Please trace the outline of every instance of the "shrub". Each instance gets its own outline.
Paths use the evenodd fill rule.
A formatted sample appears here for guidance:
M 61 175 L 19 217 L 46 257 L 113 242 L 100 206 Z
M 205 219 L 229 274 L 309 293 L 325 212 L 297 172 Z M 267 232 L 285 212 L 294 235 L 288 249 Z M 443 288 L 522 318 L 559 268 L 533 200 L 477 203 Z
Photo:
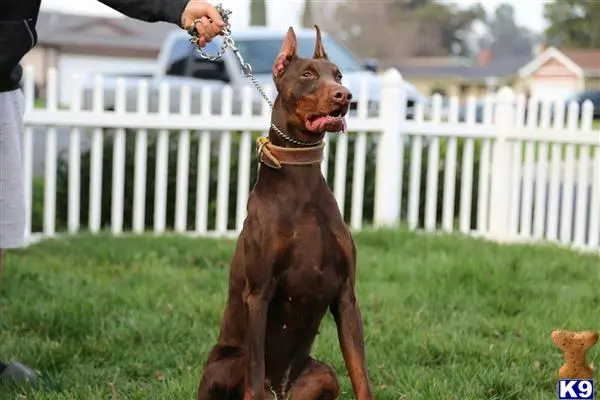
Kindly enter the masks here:
M 32 182 L 32 215 L 31 226 L 32 232 L 39 232 L 43 231 L 44 209 L 44 178 L 40 176 L 34 176 Z
M 112 190 L 113 134 L 108 133 L 104 136 L 102 169 L 101 227 L 110 226 L 111 214 Z M 363 207 L 363 221 L 369 225 L 373 219 L 375 184 L 376 153 L 377 145 L 372 136 L 368 136 L 365 163 L 365 173 Z M 126 133 L 126 152 L 123 229 L 131 229 L 133 214 L 134 163 L 135 159 L 135 135 Z M 178 135 L 173 133 L 169 137 L 166 220 L 167 229 L 173 229 L 175 216 L 177 163 L 178 151 L 177 147 Z M 149 133 L 147 155 L 145 225 L 151 228 L 154 221 L 154 207 L 157 137 L 156 133 Z M 190 140 L 190 153 L 187 219 L 187 229 L 193 230 L 195 223 L 196 190 L 198 169 L 197 161 L 200 136 L 192 134 Z M 233 133 L 230 163 L 230 178 L 228 208 L 228 230 L 235 227 L 240 135 Z M 212 139 L 211 146 L 211 153 L 209 179 L 209 196 L 208 229 L 213 229 L 215 224 L 217 200 L 216 196 L 218 177 L 218 159 L 219 141 Z M 81 154 L 81 227 L 87 227 L 89 215 L 89 194 L 91 153 L 88 149 Z M 64 222 L 67 218 L 68 202 L 68 166 L 65 159 L 60 158 L 58 166 L 57 187 L 57 219 Z M 349 223 L 350 217 L 356 135 L 349 136 L 346 176 L 344 218 Z M 410 175 L 410 156 L 411 148 L 408 144 L 404 150 L 403 187 L 401 216 L 404 220 L 407 216 Z M 441 219 L 443 199 L 445 141 L 440 141 L 440 167 L 438 172 L 437 219 Z M 424 223 L 427 171 L 427 147 L 422 154 L 419 226 Z M 457 170 L 455 180 L 455 204 L 454 217 L 458 218 L 462 167 L 461 162 L 463 144 L 459 142 L 457 153 Z M 332 137 L 328 162 L 327 182 L 333 188 L 337 137 Z M 475 168 L 473 176 L 472 206 L 474 211 L 477 204 L 478 158 L 475 151 Z M 258 166 L 255 152 L 252 150 L 250 188 L 255 180 Z M 472 212 L 472 227 L 476 219 L 476 212 Z M 252 148 L 258 134 L 252 134 Z
M 111 217 L 114 135 L 109 132 L 104 135 L 103 147 L 102 174 L 101 227 L 110 226 Z M 134 178 L 135 164 L 135 135 L 128 131 L 126 135 L 125 158 L 124 205 L 123 225 L 125 230 L 131 228 L 133 217 Z M 157 134 L 149 131 L 146 165 L 145 218 L 145 225 L 150 228 L 154 222 L 155 177 L 157 157 Z M 174 226 L 178 147 L 178 135 L 170 134 L 169 138 L 168 153 L 168 168 L 166 202 L 166 227 L 171 230 Z M 194 229 L 196 194 L 198 167 L 197 162 L 199 147 L 199 135 L 191 135 L 190 143 L 187 220 L 187 229 Z M 82 227 L 87 227 L 89 218 L 89 197 L 91 150 L 85 150 L 81 157 L 81 211 L 80 218 Z M 216 211 L 216 194 L 218 178 L 218 145 L 214 139 L 211 144 L 211 155 L 209 179 L 210 200 L 208 213 L 209 229 L 214 228 Z M 237 155 L 239 144 L 238 135 L 233 134 L 230 176 L 229 203 L 229 229 L 234 227 L 237 189 Z M 59 160 L 57 181 L 59 196 L 57 202 L 59 219 L 66 220 L 68 207 L 68 165 L 65 159 Z M 256 158 L 253 154 L 251 165 L 251 175 L 256 176 Z
M 374 207 L 376 157 L 377 147 L 376 142 L 372 139 L 367 142 L 367 152 L 365 160 L 365 175 L 363 205 L 363 221 L 370 224 L 373 220 Z M 410 178 L 411 146 L 408 142 L 404 147 L 401 204 L 401 220 L 406 220 L 408 213 Z M 347 165 L 347 171 L 345 191 L 346 198 L 344 210 L 345 221 L 349 222 L 350 216 L 353 177 L 354 171 L 353 167 L 355 150 L 355 135 L 351 135 L 349 139 Z M 419 205 L 419 211 L 418 226 L 424 226 L 428 160 L 428 147 L 424 147 L 421 155 Z M 436 217 L 436 221 L 441 221 L 443 209 L 444 183 L 446 148 L 447 141 L 441 139 L 440 142 Z M 454 219 L 458 218 L 460 207 L 460 190 L 462 179 L 462 155 L 465 141 L 459 140 L 457 144 L 457 161 L 455 179 Z M 479 160 L 478 144 L 476 141 L 474 152 L 474 165 L 471 200 L 472 204 L 471 221 L 471 227 L 475 229 L 477 200 Z M 328 166 L 328 182 L 333 188 L 333 173 L 335 166 L 335 139 L 330 142 L 330 154 Z

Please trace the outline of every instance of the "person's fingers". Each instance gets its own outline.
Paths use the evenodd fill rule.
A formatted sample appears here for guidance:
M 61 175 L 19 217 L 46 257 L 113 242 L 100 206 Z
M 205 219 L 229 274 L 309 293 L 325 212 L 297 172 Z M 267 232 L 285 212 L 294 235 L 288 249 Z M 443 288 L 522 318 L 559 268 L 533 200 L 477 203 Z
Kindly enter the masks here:
M 222 29 L 214 24 L 215 23 L 211 23 L 207 28 L 206 26 L 206 38 L 210 41 L 222 31 Z
M 201 36 L 207 36 L 211 30 L 210 25 L 211 27 L 211 23 L 210 20 L 206 17 L 201 17 L 199 21 L 197 22 L 196 27 L 198 31 Z
M 209 17 L 202 17 L 196 21 L 195 26 L 197 33 L 197 42 L 196 42 L 199 47 L 204 47 L 207 43 L 211 42 L 214 37 L 222 30 L 218 27 L 207 18 Z
M 207 22 L 203 20 L 202 22 L 201 29 L 200 31 L 202 36 L 205 38 L 207 43 L 211 41 L 215 37 L 221 33 L 222 29 L 215 24 L 209 21 Z
M 206 43 L 208 43 L 212 41 L 214 37 L 215 36 L 205 36 L 204 38 Z
M 195 20 L 203 17 L 208 18 L 213 21 L 213 23 L 217 29 L 216 31 L 218 34 L 225 25 L 225 23 L 216 8 L 212 5 L 204 0 L 190 0 L 183 12 L 182 17 L 182 26 L 185 27 L 190 25 Z
M 210 36 L 211 38 L 215 36 L 220 33 L 224 25 L 221 25 L 216 22 L 208 17 L 209 18 L 203 18 L 203 26 L 206 36 Z
M 210 27 L 211 31 L 211 33 L 213 37 L 221 33 L 223 27 L 218 25 L 214 23 L 211 23 Z
M 197 25 L 198 37 L 203 39 L 205 43 L 211 41 L 211 39 L 215 36 L 213 32 L 215 30 L 212 28 L 213 24 L 205 17 L 203 17 L 198 21 Z
M 205 14 L 219 27 L 223 27 L 225 26 L 225 22 L 223 20 L 221 16 L 216 9 L 216 8 L 211 5 L 207 3 L 202 4 L 206 7 Z

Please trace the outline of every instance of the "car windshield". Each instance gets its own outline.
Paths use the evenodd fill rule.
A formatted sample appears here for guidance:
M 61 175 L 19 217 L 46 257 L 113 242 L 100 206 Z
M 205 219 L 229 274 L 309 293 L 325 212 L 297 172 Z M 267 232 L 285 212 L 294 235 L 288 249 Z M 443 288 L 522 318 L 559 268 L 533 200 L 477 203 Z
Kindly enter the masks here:
M 246 62 L 250 64 L 255 74 L 271 74 L 273 63 L 282 45 L 282 39 L 240 39 L 234 38 Z M 328 36 L 323 37 L 323 44 L 329 59 L 340 68 L 341 72 L 356 72 L 364 69 L 361 63 L 347 50 L 338 42 Z M 312 57 L 314 52 L 315 42 L 315 38 L 299 38 L 297 41 L 297 47 L 298 55 L 302 57 Z
M 566 102 L 578 101 L 580 97 L 580 94 L 576 93 L 578 94 L 572 94 L 568 95 L 565 99 Z
M 600 101 L 600 91 L 594 92 L 596 91 L 588 91 L 584 92 L 581 92 L 574 94 L 571 95 L 566 98 L 566 102 L 570 102 L 573 101 L 577 102 L 581 104 L 587 100 L 589 100 L 593 102 L 597 102 Z

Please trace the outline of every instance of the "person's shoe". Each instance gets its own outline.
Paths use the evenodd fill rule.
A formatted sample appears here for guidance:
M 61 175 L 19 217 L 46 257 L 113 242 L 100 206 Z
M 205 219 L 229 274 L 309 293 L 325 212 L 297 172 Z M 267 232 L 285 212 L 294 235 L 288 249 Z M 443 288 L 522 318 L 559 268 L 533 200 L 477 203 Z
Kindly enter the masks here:
M 15 382 L 15 383 L 28 382 L 30 383 L 36 380 L 37 376 L 33 370 L 26 366 L 18 362 L 13 362 L 9 364 L 4 364 L 0 363 L 0 380 L 7 380 Z

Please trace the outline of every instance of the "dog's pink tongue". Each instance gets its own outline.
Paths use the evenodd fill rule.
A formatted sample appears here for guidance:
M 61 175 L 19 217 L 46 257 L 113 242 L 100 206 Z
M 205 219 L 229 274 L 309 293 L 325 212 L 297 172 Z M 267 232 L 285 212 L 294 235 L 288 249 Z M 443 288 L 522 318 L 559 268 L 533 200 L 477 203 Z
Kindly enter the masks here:
M 319 117 L 309 122 L 307 128 L 311 131 L 315 132 L 319 130 L 322 125 L 328 122 L 328 117 L 324 116 L 323 117 Z
M 319 117 L 309 122 L 308 121 L 307 127 L 309 130 L 315 132 L 320 131 L 322 126 L 324 125 L 332 122 L 332 118 L 328 116 L 322 116 L 324 117 Z M 342 118 L 341 121 L 342 125 L 341 132 L 345 133 L 347 127 L 345 118 Z

